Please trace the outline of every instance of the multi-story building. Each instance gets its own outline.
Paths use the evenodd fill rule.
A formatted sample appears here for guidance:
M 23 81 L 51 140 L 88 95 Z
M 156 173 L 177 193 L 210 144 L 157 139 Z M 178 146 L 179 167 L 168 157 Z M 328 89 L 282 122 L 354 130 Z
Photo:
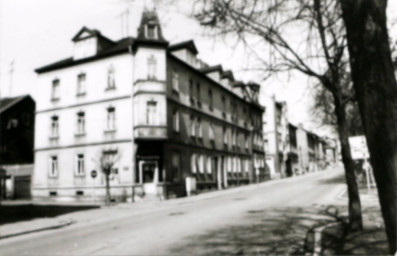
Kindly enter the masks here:
M 288 132 L 289 138 L 288 142 L 289 150 L 286 163 L 286 174 L 289 178 L 289 176 L 297 175 L 301 174 L 302 170 L 301 170 L 299 154 L 298 145 L 297 132 L 297 128 L 294 124 L 288 123 Z
M 33 194 L 37 198 L 51 197 L 58 200 L 87 200 L 104 196 L 104 175 L 100 172 L 103 160 L 112 162 L 111 181 L 111 193 L 114 197 L 122 199 L 138 196 L 169 197 L 186 195 L 186 180 L 196 180 L 197 190 L 218 189 L 265 180 L 266 176 L 261 128 L 263 109 L 258 102 L 259 85 L 253 83 L 245 84 L 235 80 L 231 71 L 223 71 L 221 66 L 210 67 L 197 58 L 198 51 L 193 41 L 170 45 L 163 36 L 159 20 L 155 12 L 144 11 L 136 38 L 126 38 L 115 42 L 102 35 L 99 31 L 83 27 L 74 38 L 74 56 L 38 69 L 40 90 L 36 120 L 36 159 Z M 89 174 L 94 169 L 100 174 L 94 178 Z
M 270 170 L 270 174 L 271 178 L 278 178 L 286 176 L 286 163 L 288 155 L 288 125 L 287 106 L 286 102 L 277 102 L 274 95 L 270 98 L 264 98 L 264 104 L 266 111 L 263 118 L 264 120 L 263 129 L 265 140 L 266 162 Z
M 25 198 L 30 197 L 30 189 L 31 175 L 33 167 L 34 155 L 33 151 L 34 145 L 34 129 L 35 101 L 28 95 L 24 95 L 18 97 L 4 98 L 0 100 L 0 169 L 4 170 L 0 178 L 0 196 L 11 198 Z
M 326 168 L 328 162 L 331 162 L 326 158 L 332 159 L 332 153 L 334 150 L 334 145 L 327 143 L 328 139 L 321 137 L 314 133 L 304 129 L 302 124 L 298 124 L 297 134 L 298 150 L 300 162 L 299 164 L 303 173 L 308 172 L 313 172 L 322 170 Z M 329 151 L 327 154 L 327 150 Z

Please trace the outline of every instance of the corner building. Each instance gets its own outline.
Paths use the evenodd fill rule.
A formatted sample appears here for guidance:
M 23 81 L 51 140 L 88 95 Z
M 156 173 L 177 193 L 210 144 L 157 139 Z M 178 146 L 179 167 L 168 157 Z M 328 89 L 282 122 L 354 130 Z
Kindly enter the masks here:
M 33 182 L 33 195 L 35 199 L 74 200 L 102 200 L 105 195 L 105 179 L 101 171 L 100 159 L 115 159 L 110 176 L 111 195 L 117 200 L 158 197 L 163 198 L 186 196 L 186 180 L 193 180 L 198 191 L 217 189 L 263 181 L 268 178 L 265 165 L 261 125 L 264 108 L 258 104 L 259 85 L 254 83 L 245 84 L 235 80 L 231 71 L 224 71 L 221 66 L 210 67 L 196 57 L 198 53 L 193 40 L 171 45 L 164 39 L 159 21 L 155 12 L 144 10 L 136 38 L 126 38 L 115 42 L 102 35 L 99 31 L 83 28 L 73 39 L 75 56 L 38 69 L 40 94 L 36 115 L 35 168 Z M 92 178 L 90 172 L 97 169 L 98 177 Z

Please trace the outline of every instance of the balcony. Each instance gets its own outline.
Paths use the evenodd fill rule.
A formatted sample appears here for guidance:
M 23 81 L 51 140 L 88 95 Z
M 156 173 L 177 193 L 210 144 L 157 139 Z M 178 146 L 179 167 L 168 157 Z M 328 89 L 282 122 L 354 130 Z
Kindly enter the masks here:
M 135 139 L 156 139 L 154 140 L 161 139 L 167 139 L 167 127 L 165 126 L 146 126 L 142 125 L 140 126 L 136 126 L 134 129 L 134 135 Z
M 156 93 L 161 92 L 165 93 L 166 91 L 166 86 L 164 81 L 150 80 L 139 80 L 135 82 L 134 89 L 134 94 L 141 93 L 154 92 Z

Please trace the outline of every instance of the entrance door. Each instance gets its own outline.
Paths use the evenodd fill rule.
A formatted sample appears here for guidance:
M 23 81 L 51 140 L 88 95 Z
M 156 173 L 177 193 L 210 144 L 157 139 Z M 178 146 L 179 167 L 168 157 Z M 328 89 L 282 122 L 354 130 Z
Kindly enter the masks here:
M 143 187 L 145 194 L 157 194 L 158 173 L 158 162 L 157 160 L 145 161 L 147 160 L 144 160 L 140 161 L 140 173 L 142 178 L 141 182 L 143 183 Z

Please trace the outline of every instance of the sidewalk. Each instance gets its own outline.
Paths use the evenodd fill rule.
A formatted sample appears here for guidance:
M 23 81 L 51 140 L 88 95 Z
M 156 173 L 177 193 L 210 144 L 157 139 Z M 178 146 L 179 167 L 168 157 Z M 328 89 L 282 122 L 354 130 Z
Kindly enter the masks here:
M 162 201 L 154 201 L 131 203 L 122 203 L 107 207 L 102 204 L 98 204 L 103 208 L 97 209 L 80 211 L 66 214 L 51 218 L 41 218 L 2 225 L 0 227 L 0 239 L 8 238 L 30 233 L 60 228 L 74 224 L 83 225 L 91 225 L 95 223 L 101 223 L 109 220 L 109 216 L 112 216 L 113 220 L 120 219 L 137 215 L 141 215 L 153 211 L 161 211 L 169 209 L 179 205 L 191 203 L 232 194 L 264 187 L 272 186 L 281 182 L 287 183 L 296 182 L 309 176 L 315 176 L 324 172 L 318 172 L 284 179 L 272 180 L 257 184 L 253 184 L 239 187 L 228 188 L 228 189 L 209 192 L 189 197 L 179 198 Z M 46 202 L 13 201 L 15 202 L 3 202 L 6 204 L 32 204 L 45 205 Z M 83 205 L 82 203 L 54 203 L 58 205 Z M 87 203 L 85 205 L 99 205 Z M 340 187 L 338 193 L 340 195 Z

